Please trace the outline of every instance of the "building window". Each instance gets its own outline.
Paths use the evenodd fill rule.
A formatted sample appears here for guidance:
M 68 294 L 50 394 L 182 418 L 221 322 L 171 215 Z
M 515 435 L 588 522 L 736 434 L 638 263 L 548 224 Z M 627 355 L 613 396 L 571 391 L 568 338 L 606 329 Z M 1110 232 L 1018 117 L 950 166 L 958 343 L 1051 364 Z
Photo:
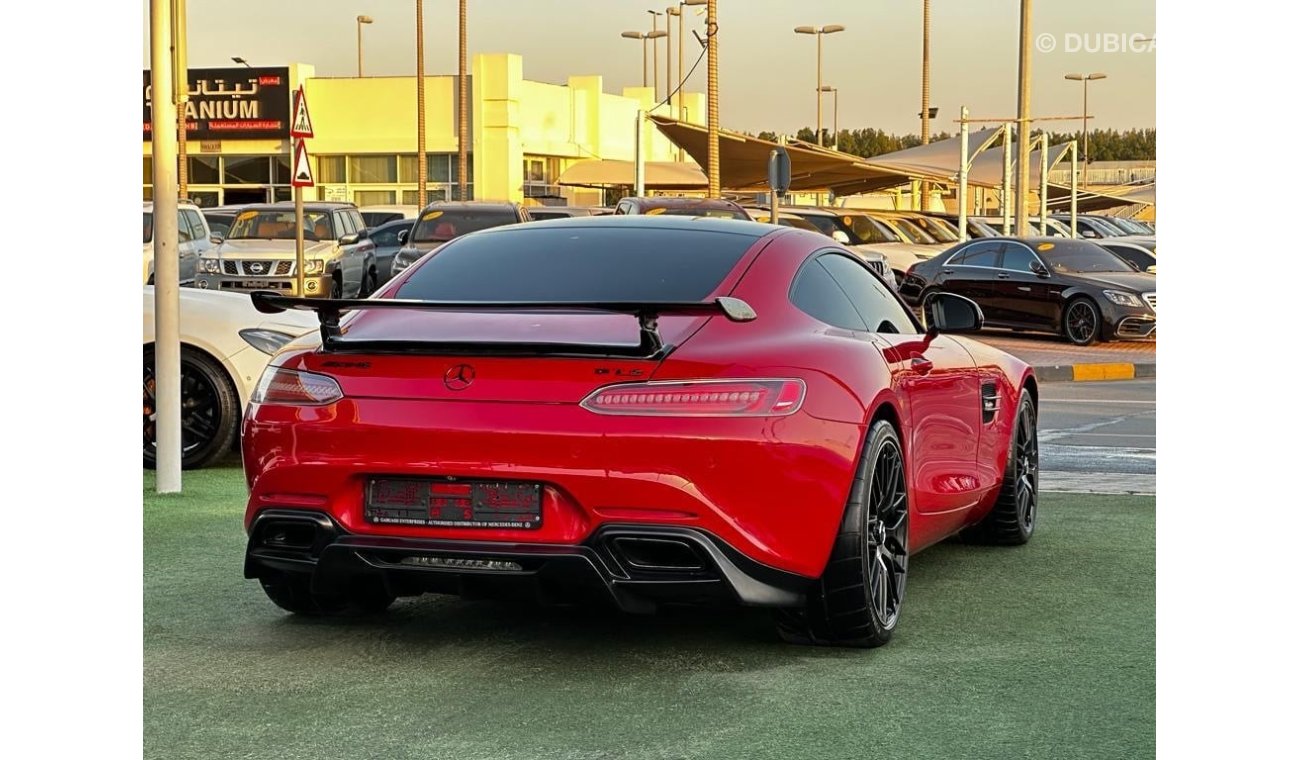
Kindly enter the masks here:
M 152 185 L 152 167 L 153 165 L 151 156 L 144 156 L 143 161 L 143 184 L 148 185 Z
M 397 164 L 395 156 L 349 156 L 349 184 L 388 184 L 397 182 Z
M 396 191 L 362 190 L 354 191 L 354 202 L 359 207 L 364 207 L 378 205 L 390 205 L 394 203 L 396 195 Z
M 270 162 L 266 156 L 257 157 L 224 157 L 224 184 L 247 184 L 264 185 L 271 184 L 270 175 Z
M 190 184 L 209 185 L 217 185 L 221 183 L 219 157 L 198 155 L 196 156 L 188 156 L 188 172 Z
M 399 163 L 398 167 L 399 171 L 398 181 L 402 183 L 418 183 L 418 155 L 403 155 L 398 157 Z
M 289 185 L 292 180 L 292 169 L 290 163 L 290 156 L 273 156 L 272 161 L 274 173 L 274 184 Z
M 318 182 L 324 184 L 346 184 L 346 156 L 319 156 L 318 160 Z

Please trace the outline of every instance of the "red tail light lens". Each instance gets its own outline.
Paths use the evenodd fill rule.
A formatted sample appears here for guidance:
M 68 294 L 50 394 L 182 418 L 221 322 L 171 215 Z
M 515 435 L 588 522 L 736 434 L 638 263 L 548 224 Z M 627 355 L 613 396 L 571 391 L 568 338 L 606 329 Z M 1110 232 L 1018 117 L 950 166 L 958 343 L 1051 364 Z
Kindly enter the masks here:
M 252 403 L 300 406 L 314 406 L 327 405 L 340 400 L 343 396 L 340 386 L 329 376 L 308 372 L 292 370 L 279 367 L 268 367 L 263 373 L 251 399 Z
M 599 414 L 646 416 L 782 416 L 792 414 L 800 408 L 805 394 L 805 383 L 798 379 L 671 381 L 623 384 L 607 386 L 594 392 L 581 403 L 582 407 Z

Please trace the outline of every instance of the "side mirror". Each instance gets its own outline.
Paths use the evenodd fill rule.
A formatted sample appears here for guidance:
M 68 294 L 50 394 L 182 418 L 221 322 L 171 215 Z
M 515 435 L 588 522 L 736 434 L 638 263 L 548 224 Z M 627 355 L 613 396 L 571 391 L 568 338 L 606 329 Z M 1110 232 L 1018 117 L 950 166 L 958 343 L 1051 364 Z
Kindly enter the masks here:
M 210 237 L 210 242 L 215 245 L 220 245 L 224 241 L 224 237 L 222 235 L 213 233 Z
M 406 245 L 409 235 L 409 231 L 404 229 L 397 232 L 397 241 L 399 245 Z
M 1090 238 L 1094 239 L 1099 237 L 1097 233 L 1090 229 L 1080 229 L 1079 233 L 1082 238 Z
M 338 243 L 340 246 L 344 246 L 356 244 L 360 238 L 358 233 L 349 233 L 342 236 L 338 239 Z
M 1050 273 L 1040 261 L 1035 260 L 1030 262 L 1030 269 L 1039 277 L 1044 279 L 1050 277 Z
M 938 292 L 928 296 L 922 306 L 928 335 L 944 333 L 967 333 L 979 331 L 984 325 L 984 316 L 979 306 L 972 300 L 950 293 Z
M 833 231 L 831 235 L 832 239 L 841 244 L 846 245 L 850 245 L 850 240 L 847 234 L 843 231 L 838 229 Z

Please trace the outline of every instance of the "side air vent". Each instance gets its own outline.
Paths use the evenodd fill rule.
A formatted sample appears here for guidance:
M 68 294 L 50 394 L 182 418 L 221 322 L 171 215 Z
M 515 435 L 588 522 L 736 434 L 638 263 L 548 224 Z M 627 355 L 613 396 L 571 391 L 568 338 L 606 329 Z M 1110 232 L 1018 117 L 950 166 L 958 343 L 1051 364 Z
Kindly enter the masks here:
M 993 421 L 999 408 L 1000 401 L 996 383 L 983 383 L 981 387 L 982 422 L 986 424 Z

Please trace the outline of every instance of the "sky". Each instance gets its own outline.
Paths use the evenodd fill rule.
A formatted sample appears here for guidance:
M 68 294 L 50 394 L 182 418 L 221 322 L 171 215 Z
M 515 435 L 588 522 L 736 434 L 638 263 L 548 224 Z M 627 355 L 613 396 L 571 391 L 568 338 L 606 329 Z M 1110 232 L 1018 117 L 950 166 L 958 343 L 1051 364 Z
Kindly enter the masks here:
M 794 26 L 840 24 L 847 30 L 824 37 L 823 84 L 838 87 L 840 128 L 873 127 L 900 134 L 919 132 L 923 0 L 718 0 L 720 111 L 723 128 L 790 133 L 816 122 L 816 38 L 793 33 Z M 375 21 L 362 29 L 365 75 L 413 75 L 415 70 L 414 0 L 188 0 L 189 60 L 192 68 L 232 65 L 229 58 L 240 55 L 253 65 L 314 64 L 318 76 L 356 76 L 356 15 L 370 15 Z M 1064 79 L 1066 73 L 1105 73 L 1108 78 L 1088 84 L 1091 129 L 1155 127 L 1155 43 L 1141 41 L 1155 37 L 1155 0 L 1038 0 L 1034 5 L 1031 105 L 1034 116 L 1077 116 L 1082 113 L 1082 84 Z M 670 0 L 469 0 L 469 53 L 510 52 L 522 55 L 525 79 L 563 84 L 570 75 L 601 75 L 610 94 L 641 83 L 642 43 L 620 37 L 622 31 L 649 31 L 652 21 L 648 9 L 664 10 Z M 969 106 L 972 119 L 1015 117 L 1020 0 L 931 0 L 931 105 L 941 109 L 931 131 L 955 131 L 961 105 Z M 424 0 L 426 74 L 454 74 L 457 63 L 457 0 Z M 687 69 L 703 50 L 690 36 L 691 26 L 703 32 L 703 16 L 687 8 Z M 686 90 L 704 91 L 706 63 L 702 60 Z M 148 0 L 143 3 L 143 67 L 148 67 Z M 833 100 L 826 96 L 822 125 L 831 129 Z M 1079 127 L 1079 121 L 1046 125 L 1055 132 Z M 667 55 L 660 40 L 660 71 Z

